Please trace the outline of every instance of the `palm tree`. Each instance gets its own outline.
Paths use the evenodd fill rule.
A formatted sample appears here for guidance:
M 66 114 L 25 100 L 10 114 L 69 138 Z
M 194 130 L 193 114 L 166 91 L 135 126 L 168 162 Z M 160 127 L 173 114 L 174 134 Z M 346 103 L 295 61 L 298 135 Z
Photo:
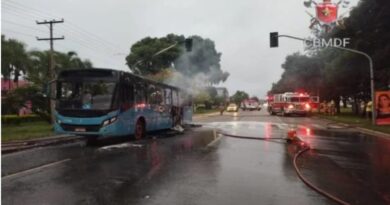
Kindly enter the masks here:
M 2 67 L 1 71 L 4 78 L 5 79 L 9 80 L 10 86 L 11 88 L 11 83 L 12 75 L 13 73 L 13 78 L 14 82 L 18 85 L 19 78 L 22 73 L 26 73 L 27 68 L 29 63 L 29 59 L 27 53 L 25 49 L 25 45 L 21 42 L 20 42 L 15 39 L 9 39 L 7 40 L 3 34 L 2 37 L 2 44 L 1 53 L 2 61 L 1 63 Z

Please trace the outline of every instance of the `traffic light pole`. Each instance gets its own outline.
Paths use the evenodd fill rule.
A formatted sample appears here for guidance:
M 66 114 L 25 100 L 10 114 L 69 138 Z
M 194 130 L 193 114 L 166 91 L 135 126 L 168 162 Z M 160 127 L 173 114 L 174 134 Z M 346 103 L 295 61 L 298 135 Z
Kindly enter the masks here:
M 369 61 L 370 73 L 370 82 L 372 109 L 372 124 L 375 125 L 375 121 L 377 113 L 376 112 L 375 93 L 374 79 L 373 62 L 371 57 L 366 53 L 353 49 L 336 46 L 328 46 L 330 47 L 351 52 L 365 56 L 368 60 Z M 275 35 L 273 36 L 278 38 L 280 37 L 284 37 L 302 41 L 306 43 L 309 42 L 309 43 L 313 43 L 313 41 L 301 38 L 288 35 Z M 277 41 L 275 45 L 276 48 L 278 45 Z M 274 40 L 272 38 L 272 33 L 271 35 L 271 41 Z M 273 45 L 272 42 L 271 43 L 271 47 Z M 276 32 L 273 34 L 277 34 Z

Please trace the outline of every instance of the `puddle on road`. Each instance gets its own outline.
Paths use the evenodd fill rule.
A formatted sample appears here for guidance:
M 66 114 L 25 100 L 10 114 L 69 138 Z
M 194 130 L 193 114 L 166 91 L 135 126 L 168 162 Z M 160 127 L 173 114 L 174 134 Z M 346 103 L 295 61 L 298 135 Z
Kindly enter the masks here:
M 313 129 L 311 135 L 301 135 L 300 137 L 313 148 L 313 154 L 320 157 L 325 157 L 329 159 L 344 171 L 348 173 L 357 181 L 363 186 L 371 191 L 375 191 L 386 201 L 390 203 L 390 177 L 390 140 L 382 137 L 373 136 L 351 131 L 339 130 L 323 130 Z

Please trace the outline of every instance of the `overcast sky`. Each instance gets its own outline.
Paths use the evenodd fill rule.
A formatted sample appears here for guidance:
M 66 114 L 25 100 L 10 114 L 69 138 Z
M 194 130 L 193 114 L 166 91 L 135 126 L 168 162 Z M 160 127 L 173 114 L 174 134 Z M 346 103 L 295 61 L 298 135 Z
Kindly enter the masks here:
M 64 51 L 75 50 L 82 59 L 90 59 L 96 67 L 101 67 L 128 70 L 125 64 L 125 56 L 129 53 L 131 45 L 146 36 L 161 37 L 171 33 L 188 36 L 197 35 L 213 40 L 218 51 L 222 53 L 221 65 L 223 70 L 229 72 L 230 76 L 225 83 L 218 85 L 227 87 L 231 95 L 238 90 L 244 90 L 250 94 L 263 98 L 271 87 L 272 83 L 278 80 L 283 70 L 281 66 L 287 55 L 298 51 L 303 52 L 303 46 L 301 42 L 288 39 L 280 39 L 279 48 L 269 48 L 269 32 L 277 31 L 281 34 L 287 34 L 305 38 L 310 35 L 309 25 L 310 17 L 305 11 L 315 14 L 314 8 L 305 8 L 302 0 L 241 0 L 237 1 L 215 0 L 110 0 L 103 1 L 89 0 L 1 0 L 1 32 L 10 38 L 15 38 L 26 43 L 28 50 L 35 49 L 43 50 L 49 48 L 49 43 L 45 41 L 37 41 L 36 36 L 43 38 L 49 35 L 48 26 L 35 24 L 36 20 L 64 19 L 65 23 L 54 25 L 54 33 L 56 37 L 65 36 L 65 40 L 55 41 L 55 50 Z M 351 0 L 351 6 L 356 5 L 358 0 Z M 340 14 L 348 10 L 342 8 Z

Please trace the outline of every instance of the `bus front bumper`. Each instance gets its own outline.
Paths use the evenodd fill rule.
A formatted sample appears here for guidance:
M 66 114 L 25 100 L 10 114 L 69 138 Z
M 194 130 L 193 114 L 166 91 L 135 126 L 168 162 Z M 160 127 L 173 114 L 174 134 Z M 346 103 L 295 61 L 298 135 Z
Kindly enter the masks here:
M 108 137 L 115 136 L 119 135 L 116 130 L 117 130 L 118 123 L 114 123 L 103 127 L 100 125 L 92 125 L 72 124 L 61 124 L 55 123 L 54 128 L 56 133 L 61 134 L 69 134 L 81 136 L 89 136 Z

